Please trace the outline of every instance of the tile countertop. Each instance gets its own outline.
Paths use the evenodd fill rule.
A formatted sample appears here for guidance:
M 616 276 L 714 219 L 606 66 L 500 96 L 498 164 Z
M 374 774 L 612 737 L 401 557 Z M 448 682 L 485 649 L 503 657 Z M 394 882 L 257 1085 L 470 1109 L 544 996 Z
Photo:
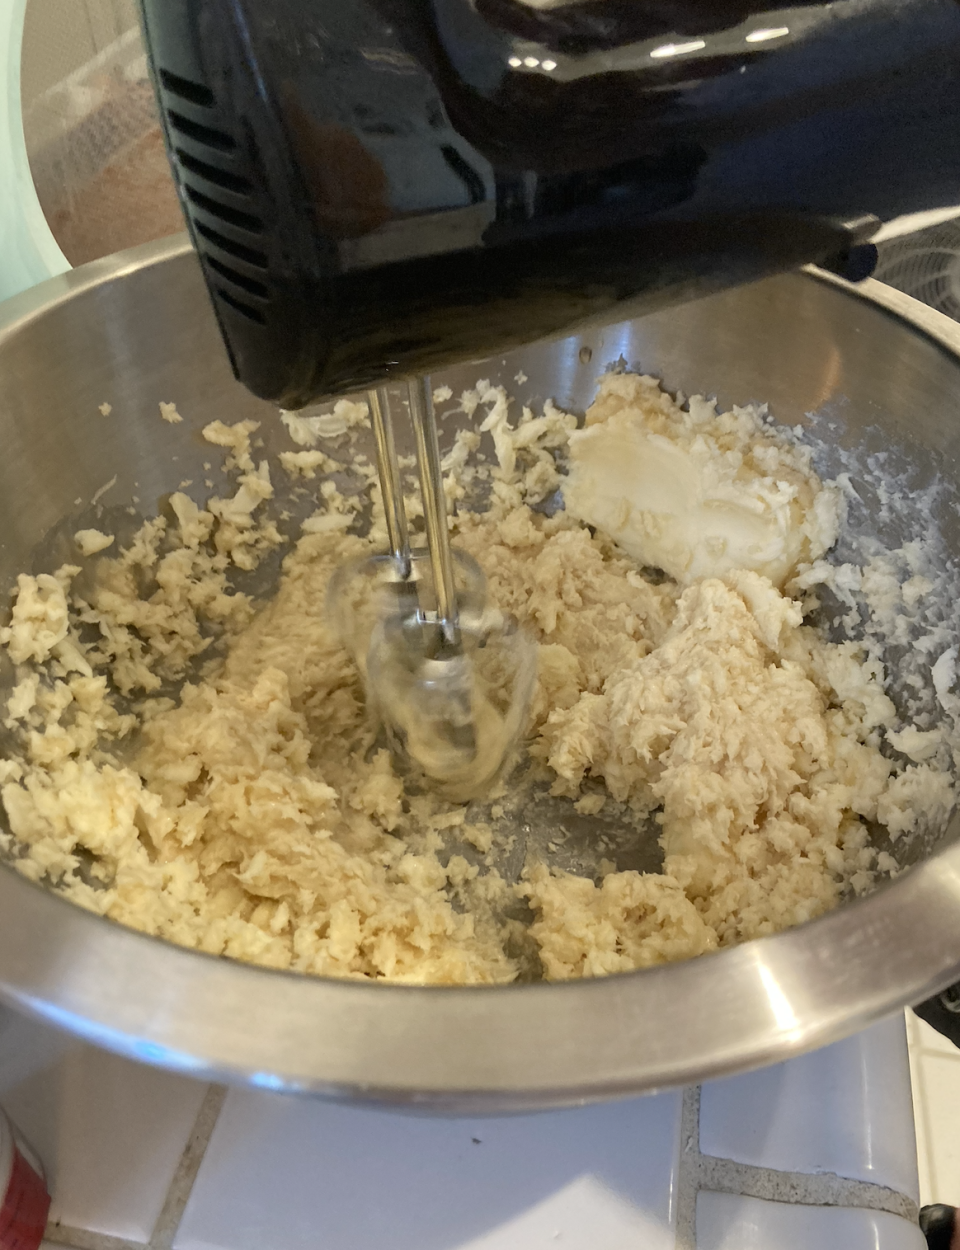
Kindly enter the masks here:
M 47 1166 L 53 1200 L 46 1250 L 67 1246 L 85 1250 L 498 1250 L 925 1250 L 917 1224 L 918 1176 L 904 1020 L 900 1015 L 834 1046 L 763 1071 L 678 1092 L 559 1112 L 480 1119 L 421 1118 L 204 1084 L 132 1063 L 0 1008 L 0 1102 L 34 1145 Z

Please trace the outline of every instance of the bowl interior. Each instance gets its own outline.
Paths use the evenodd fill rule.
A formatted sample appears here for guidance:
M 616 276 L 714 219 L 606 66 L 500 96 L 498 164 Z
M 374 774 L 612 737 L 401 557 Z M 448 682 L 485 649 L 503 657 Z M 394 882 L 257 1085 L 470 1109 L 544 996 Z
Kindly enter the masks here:
M 893 550 L 912 540 L 935 539 L 942 567 L 944 622 L 960 591 L 958 356 L 892 313 L 807 274 L 791 274 L 630 322 L 597 329 L 434 376 L 457 395 L 483 378 L 504 385 L 517 402 L 537 406 L 547 399 L 581 414 L 592 398 L 597 375 L 619 362 L 660 376 L 668 389 L 716 396 L 721 404 L 767 403 L 776 422 L 805 429 L 822 476 L 849 475 L 850 528 L 837 558 L 855 560 L 866 542 Z M 184 245 L 131 253 L 129 266 L 100 282 L 94 265 L 65 281 L 74 291 L 0 330 L 0 427 L 5 453 L 0 459 L 0 587 L 9 588 L 21 571 L 44 572 L 73 557 L 72 534 L 92 524 L 124 534 L 162 510 L 170 493 L 182 486 L 201 503 L 214 487 L 226 486 L 218 454 L 199 434 L 206 422 L 256 419 L 267 457 L 292 446 L 274 408 L 253 398 L 232 377 L 194 255 Z M 895 701 L 920 697 L 936 710 L 931 683 L 920 695 L 901 679 L 929 663 L 908 635 L 885 653 Z M 953 841 L 960 830 L 956 817 L 947 828 L 921 831 L 897 852 L 902 862 L 918 863 Z M 555 862 L 583 870 L 595 824 L 570 812 L 571 840 Z M 620 867 L 655 868 L 660 856 L 653 833 L 641 844 L 627 838 L 617 856 Z M 534 842 L 556 827 L 556 812 L 516 812 Z M 313 498 L 278 490 L 277 504 L 291 510 L 290 531 L 313 506 Z M 278 559 L 271 559 L 253 577 L 252 588 L 265 593 L 278 573 Z M 174 401 L 185 420 L 177 426 L 159 420 L 158 403 Z M 831 630 L 840 608 L 826 600 L 821 620 Z M 442 439 L 451 439 L 457 418 L 442 424 Z

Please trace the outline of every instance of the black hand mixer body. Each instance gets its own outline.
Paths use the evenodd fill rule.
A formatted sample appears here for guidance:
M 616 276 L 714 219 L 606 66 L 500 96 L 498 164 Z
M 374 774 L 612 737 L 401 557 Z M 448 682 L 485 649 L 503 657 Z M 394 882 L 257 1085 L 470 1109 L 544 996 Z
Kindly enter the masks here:
M 766 0 L 140 0 L 170 156 L 185 213 L 237 376 L 255 393 L 289 408 L 395 377 L 407 377 L 559 332 L 588 319 L 614 320 L 807 262 L 842 257 L 884 218 L 960 200 L 960 4 L 955 0 L 849 0 L 805 5 Z

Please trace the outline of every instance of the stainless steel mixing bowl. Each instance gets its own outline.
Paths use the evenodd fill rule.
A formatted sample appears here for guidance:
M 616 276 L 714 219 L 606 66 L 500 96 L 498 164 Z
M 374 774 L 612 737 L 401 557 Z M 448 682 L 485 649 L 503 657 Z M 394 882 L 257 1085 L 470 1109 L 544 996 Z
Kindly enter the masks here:
M 916 844 L 921 861 L 891 885 L 792 931 L 683 963 L 598 980 L 491 988 L 424 988 L 338 982 L 261 969 L 175 947 L 93 916 L 0 866 L 0 996 L 9 1003 L 129 1056 L 187 1072 L 283 1090 L 455 1111 L 519 1110 L 609 1098 L 736 1072 L 828 1043 L 960 977 L 960 853 L 956 817 L 936 845 Z M 185 241 L 175 238 L 58 277 L 0 307 L 0 583 L 6 589 L 22 569 L 48 570 L 98 490 L 119 515 L 134 495 L 148 516 L 183 477 L 202 481 L 211 450 L 198 433 L 205 421 L 257 417 L 269 441 L 282 435 L 274 412 L 242 390 L 231 378 L 197 265 Z M 660 373 L 670 387 L 718 394 L 724 403 L 766 399 L 781 422 L 831 423 L 838 442 L 900 446 L 953 483 L 960 481 L 960 326 L 875 282 L 853 289 L 818 275 L 795 273 L 636 321 L 549 343 L 438 378 L 458 389 L 485 375 L 520 393 L 583 409 L 602 366 L 620 357 Z M 186 420 L 176 427 L 159 421 L 159 400 L 175 400 Z M 939 524 L 955 550 L 960 550 L 949 500 Z

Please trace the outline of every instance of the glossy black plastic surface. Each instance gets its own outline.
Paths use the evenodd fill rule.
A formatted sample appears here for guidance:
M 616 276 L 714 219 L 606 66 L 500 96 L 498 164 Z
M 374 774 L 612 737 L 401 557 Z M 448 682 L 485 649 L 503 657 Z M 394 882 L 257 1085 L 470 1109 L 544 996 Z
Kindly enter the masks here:
M 290 408 L 394 375 L 422 372 L 536 339 L 590 319 L 614 320 L 807 262 L 839 255 L 867 231 L 863 221 L 955 202 L 960 194 L 960 5 L 954 0 L 836 0 L 831 4 L 790 5 L 770 0 L 193 0 L 141 0 L 168 142 L 185 210 L 237 375 L 256 393 Z

